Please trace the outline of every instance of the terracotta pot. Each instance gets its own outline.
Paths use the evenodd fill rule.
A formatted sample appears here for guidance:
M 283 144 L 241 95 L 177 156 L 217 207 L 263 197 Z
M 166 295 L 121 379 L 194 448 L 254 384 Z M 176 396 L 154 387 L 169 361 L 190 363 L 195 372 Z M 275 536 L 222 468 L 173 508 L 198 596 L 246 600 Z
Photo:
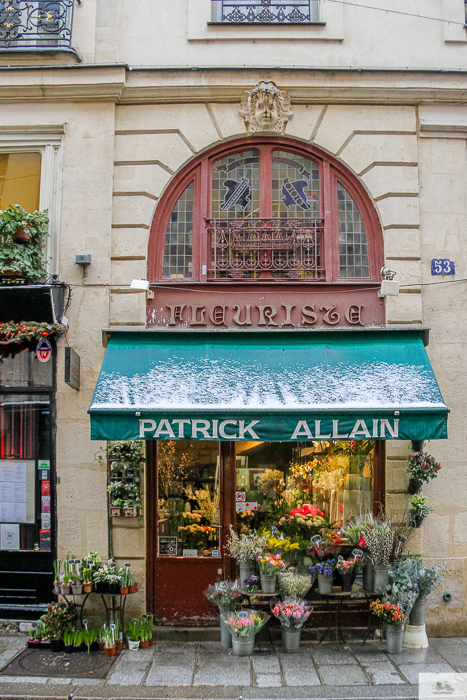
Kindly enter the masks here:
M 121 587 L 120 590 L 121 595 L 127 595 L 129 591 L 128 592 L 128 587 Z
M 98 643 L 99 651 L 103 651 L 105 647 L 105 642 L 100 642 Z
M 140 644 L 140 648 L 144 649 L 149 647 L 149 640 L 141 640 Z
M 116 641 L 115 647 L 116 651 L 122 651 L 123 649 L 123 640 L 119 639 L 121 640 Z
M 14 235 L 13 236 L 13 241 L 18 244 L 28 244 L 30 241 L 30 233 L 29 229 L 22 226 L 18 226 Z
M 115 656 L 116 647 L 114 646 L 109 648 L 107 647 L 104 648 L 105 654 L 107 657 L 111 657 Z
M 136 590 L 136 585 L 132 585 L 134 586 L 129 586 L 128 589 L 128 593 L 130 594 L 135 592 Z
M 154 642 L 153 638 L 150 638 L 149 642 L 149 646 L 152 646 Z
M 93 589 L 93 583 L 91 582 L 87 582 L 83 584 L 83 589 L 84 593 L 91 593 Z

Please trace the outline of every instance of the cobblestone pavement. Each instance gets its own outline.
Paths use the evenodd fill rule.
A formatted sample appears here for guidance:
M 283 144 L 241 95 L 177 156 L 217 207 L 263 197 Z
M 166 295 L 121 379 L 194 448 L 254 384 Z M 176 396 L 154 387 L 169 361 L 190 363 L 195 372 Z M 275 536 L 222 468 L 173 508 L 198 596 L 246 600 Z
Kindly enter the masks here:
M 430 639 L 430 648 L 425 650 L 404 649 L 401 655 L 386 654 L 384 642 L 350 643 L 346 645 L 304 643 L 298 654 L 282 653 L 279 643 L 260 642 L 252 657 L 238 658 L 215 642 L 158 642 L 148 649 L 122 652 L 104 680 L 89 679 L 0 675 L 0 698 L 55 698 L 191 698 L 296 699 L 315 698 L 335 700 L 357 698 L 418 698 L 418 673 L 467 673 L 467 638 Z M 0 635 L 0 671 L 25 647 L 25 635 Z

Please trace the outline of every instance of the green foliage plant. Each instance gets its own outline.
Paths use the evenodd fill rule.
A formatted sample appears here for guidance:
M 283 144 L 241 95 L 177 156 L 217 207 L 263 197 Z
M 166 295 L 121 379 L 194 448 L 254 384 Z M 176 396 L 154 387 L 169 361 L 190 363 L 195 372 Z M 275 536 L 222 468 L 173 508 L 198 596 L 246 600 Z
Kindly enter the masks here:
M 43 251 L 45 240 L 48 235 L 48 229 L 49 221 L 46 210 L 29 213 L 18 204 L 13 204 L 0 211 L 0 274 L 11 271 L 26 278 L 29 282 L 36 282 L 45 278 L 46 272 Z M 30 241 L 26 244 L 15 243 L 13 239 L 19 226 L 29 231 Z

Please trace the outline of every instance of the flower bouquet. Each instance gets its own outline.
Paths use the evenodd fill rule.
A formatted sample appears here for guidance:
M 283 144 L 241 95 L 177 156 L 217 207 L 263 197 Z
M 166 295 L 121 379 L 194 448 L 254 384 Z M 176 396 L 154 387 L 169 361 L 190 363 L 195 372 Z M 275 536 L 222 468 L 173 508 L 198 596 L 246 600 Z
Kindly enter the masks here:
M 228 618 L 223 620 L 225 625 L 231 635 L 234 655 L 241 656 L 250 656 L 253 652 L 256 633 L 260 630 L 270 617 L 266 613 L 262 613 L 251 610 L 246 610 L 235 613 L 231 613 Z
M 226 543 L 226 548 L 229 552 L 231 557 L 235 558 L 239 562 L 240 570 L 240 578 L 242 581 L 255 574 L 255 563 L 257 558 L 262 555 L 264 551 L 267 551 L 269 534 L 266 534 L 260 537 L 256 532 L 248 534 L 240 534 L 236 533 L 230 524 L 230 536 Z
M 273 614 L 281 621 L 283 648 L 289 653 L 293 653 L 298 652 L 300 641 L 300 635 L 302 627 L 312 611 L 312 607 L 304 601 L 297 598 L 287 597 L 281 603 L 277 603 L 272 609 Z
M 216 586 L 210 584 L 204 593 L 208 600 L 219 608 L 221 637 L 221 644 L 223 648 L 227 649 L 231 648 L 231 637 L 224 624 L 224 622 L 229 616 L 233 612 L 237 611 L 240 607 L 243 600 L 243 596 L 237 587 L 237 581 L 223 581 Z
M 332 593 L 333 575 L 336 565 L 336 559 L 331 559 L 321 563 L 321 562 L 309 567 L 310 572 L 318 577 L 318 590 L 321 595 L 325 595 Z
M 405 618 L 405 613 L 398 605 L 387 601 L 383 604 L 379 599 L 370 604 L 370 609 L 380 620 L 386 624 L 387 646 L 388 653 L 402 653 L 403 631 L 403 626 Z
M 259 580 L 257 576 L 252 576 L 249 578 L 244 580 L 243 583 L 244 590 L 248 593 L 253 593 L 256 591 L 258 584 Z
M 285 570 L 278 573 L 278 584 L 282 596 L 292 596 L 298 598 L 304 598 L 310 589 L 314 579 L 307 574 L 298 573 L 292 568 Z
M 437 462 L 434 457 L 425 452 L 419 451 L 419 452 L 408 457 L 408 461 L 409 465 L 407 471 L 411 476 L 409 483 L 409 493 L 414 494 L 419 492 L 423 482 L 428 483 L 430 479 L 436 478 L 441 467 L 441 464 Z
M 276 578 L 278 571 L 285 568 L 285 564 L 282 560 L 280 555 L 276 555 L 266 554 L 265 556 L 256 558 L 259 564 L 261 579 L 261 588 L 263 593 L 274 593 L 275 590 Z
M 378 593 L 385 588 L 388 582 L 389 564 L 389 560 L 393 550 L 394 538 L 394 531 L 391 526 L 391 522 L 387 521 L 381 522 L 374 520 L 367 523 L 364 532 L 364 536 L 369 555 L 373 563 L 374 569 L 374 579 L 373 584 L 375 593 Z
M 351 558 L 347 560 L 338 560 L 336 564 L 336 571 L 342 576 L 342 592 L 351 592 L 357 572 L 362 569 L 364 565 L 364 561 L 359 558 Z

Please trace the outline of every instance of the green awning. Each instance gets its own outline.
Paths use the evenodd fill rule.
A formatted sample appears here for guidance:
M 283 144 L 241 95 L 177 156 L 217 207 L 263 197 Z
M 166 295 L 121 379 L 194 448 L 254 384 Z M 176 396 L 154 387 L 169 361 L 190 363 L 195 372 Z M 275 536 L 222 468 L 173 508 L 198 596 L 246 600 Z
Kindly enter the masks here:
M 376 332 L 371 330 L 358 332 L 256 333 L 226 333 L 116 332 L 111 335 L 90 408 L 92 439 L 120 440 L 137 439 L 189 439 L 286 441 L 365 439 L 395 439 L 414 440 L 447 438 L 447 409 L 444 403 L 419 332 L 413 331 Z

